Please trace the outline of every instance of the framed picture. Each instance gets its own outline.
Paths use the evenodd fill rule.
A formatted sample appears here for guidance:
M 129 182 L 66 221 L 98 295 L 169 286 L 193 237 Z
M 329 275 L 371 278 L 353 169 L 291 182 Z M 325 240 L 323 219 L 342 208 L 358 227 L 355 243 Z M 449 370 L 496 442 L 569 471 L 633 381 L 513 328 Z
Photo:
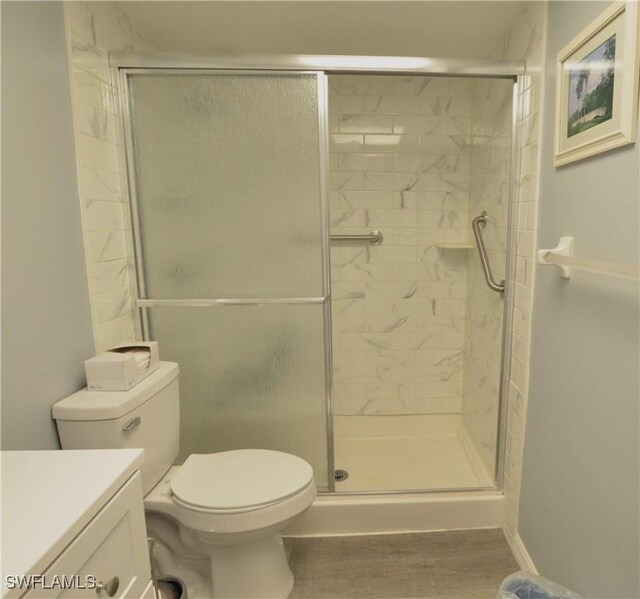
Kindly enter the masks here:
M 638 110 L 638 75 L 639 71 L 638 22 L 638 5 L 636 1 L 615 2 L 557 54 L 555 165 L 559 166 L 585 158 L 635 141 Z

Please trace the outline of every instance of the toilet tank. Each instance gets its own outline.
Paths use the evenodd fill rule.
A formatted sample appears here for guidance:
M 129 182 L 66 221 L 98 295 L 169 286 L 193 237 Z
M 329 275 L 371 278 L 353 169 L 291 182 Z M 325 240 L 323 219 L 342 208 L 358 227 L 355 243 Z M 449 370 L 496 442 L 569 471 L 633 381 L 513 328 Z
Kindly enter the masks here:
M 127 391 L 91 391 L 84 389 L 54 404 L 52 410 L 63 449 L 93 449 L 144 448 L 144 458 L 141 475 L 145 495 L 156 485 L 173 464 L 179 452 L 179 407 L 178 364 L 171 362 L 160 362 L 158 369 Z

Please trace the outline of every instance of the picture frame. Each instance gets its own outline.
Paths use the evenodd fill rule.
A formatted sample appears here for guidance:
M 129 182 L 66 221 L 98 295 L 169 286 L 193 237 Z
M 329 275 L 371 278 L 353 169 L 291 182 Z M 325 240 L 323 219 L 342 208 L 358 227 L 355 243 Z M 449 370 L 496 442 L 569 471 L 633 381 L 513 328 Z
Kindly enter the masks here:
M 556 78 L 556 120 L 554 166 L 560 166 L 628 144 L 635 142 L 638 113 L 638 91 L 640 66 L 638 36 L 638 3 L 632 0 L 625 2 L 615 2 L 587 27 L 557 53 Z

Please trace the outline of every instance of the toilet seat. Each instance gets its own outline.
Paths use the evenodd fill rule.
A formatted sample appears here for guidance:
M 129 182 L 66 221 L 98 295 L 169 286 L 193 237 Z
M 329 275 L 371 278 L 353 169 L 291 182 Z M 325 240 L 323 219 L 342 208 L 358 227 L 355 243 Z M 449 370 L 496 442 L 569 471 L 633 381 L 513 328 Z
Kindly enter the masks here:
M 211 454 L 194 454 L 190 455 L 170 482 L 170 487 L 174 502 L 185 508 L 202 512 L 225 514 L 242 513 L 262 509 L 284 501 L 298 494 L 313 484 L 313 470 L 307 462 L 293 455 L 277 451 L 253 449 L 229 451 Z

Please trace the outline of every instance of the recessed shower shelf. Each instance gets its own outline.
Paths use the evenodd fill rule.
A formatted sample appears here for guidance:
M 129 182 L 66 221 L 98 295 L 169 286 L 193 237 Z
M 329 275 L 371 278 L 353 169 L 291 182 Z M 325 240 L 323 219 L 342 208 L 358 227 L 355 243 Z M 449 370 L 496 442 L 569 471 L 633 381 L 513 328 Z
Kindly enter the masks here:
M 472 249 L 476 246 L 470 243 L 451 243 L 445 242 L 443 243 L 436 243 L 435 246 L 440 249 L 454 249 L 458 250 L 467 249 Z

